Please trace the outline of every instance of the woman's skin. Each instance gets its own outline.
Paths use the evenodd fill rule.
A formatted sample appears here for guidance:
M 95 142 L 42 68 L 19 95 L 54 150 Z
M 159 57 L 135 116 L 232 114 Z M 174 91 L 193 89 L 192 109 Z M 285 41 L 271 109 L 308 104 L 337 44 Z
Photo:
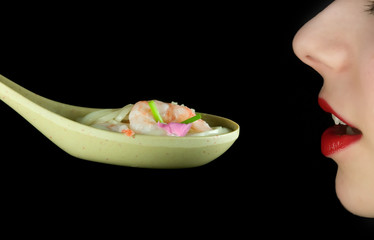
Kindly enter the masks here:
M 327 155 L 337 163 L 338 167 L 336 179 L 336 190 L 338 197 L 347 210 L 359 216 L 374 217 L 374 1 L 368 0 L 336 0 L 302 27 L 295 36 L 293 43 L 294 52 L 302 61 L 316 70 L 324 78 L 324 83 L 318 98 L 324 99 L 339 116 L 362 132 L 362 138 L 345 148 Z

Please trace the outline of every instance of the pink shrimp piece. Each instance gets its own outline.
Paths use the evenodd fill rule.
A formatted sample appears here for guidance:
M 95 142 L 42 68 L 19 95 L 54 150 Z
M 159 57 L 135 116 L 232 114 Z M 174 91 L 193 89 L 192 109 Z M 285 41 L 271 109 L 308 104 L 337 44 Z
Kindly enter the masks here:
M 130 129 L 131 129 L 136 133 L 141 134 L 160 135 L 164 135 L 164 130 L 160 129 L 157 125 L 157 123 L 154 118 L 151 112 L 151 110 L 147 101 L 138 101 L 133 107 L 129 115 Z M 165 112 L 169 105 L 159 101 L 155 101 L 156 106 L 160 113 L 161 115 L 161 112 Z
M 143 134 L 160 135 L 165 135 L 165 131 L 158 127 L 157 123 L 154 119 L 147 101 L 140 101 L 135 104 L 132 109 L 129 116 L 130 128 L 137 133 Z M 196 115 L 194 110 L 189 108 L 185 106 L 181 106 L 173 103 L 165 103 L 160 101 L 154 100 L 156 106 L 162 118 L 165 123 L 176 122 L 180 123 L 181 122 Z M 204 121 L 200 119 L 192 123 L 191 130 L 189 131 L 196 132 L 202 132 L 206 131 L 211 130 L 208 124 Z
M 165 115 L 165 118 L 163 115 L 163 120 L 167 122 L 167 123 L 172 122 L 183 122 L 183 121 L 192 117 L 196 115 L 194 110 L 189 108 L 185 106 L 181 106 L 176 104 L 169 104 L 169 108 Z M 211 130 L 210 126 L 203 120 L 200 119 L 192 123 L 191 127 L 191 131 L 196 132 L 202 132 L 206 131 Z
M 198 132 L 203 132 L 211 130 L 211 127 L 203 120 L 200 119 L 192 123 L 191 130 L 189 131 Z

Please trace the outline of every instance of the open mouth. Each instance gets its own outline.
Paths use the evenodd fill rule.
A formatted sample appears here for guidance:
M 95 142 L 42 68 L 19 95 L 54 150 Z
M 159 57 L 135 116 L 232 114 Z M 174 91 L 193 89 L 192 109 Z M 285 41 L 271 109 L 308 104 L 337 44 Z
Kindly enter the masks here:
M 335 123 L 335 126 L 330 127 L 322 134 L 321 143 L 321 147 L 322 153 L 326 156 L 330 156 L 335 153 L 344 149 L 356 142 L 360 140 L 362 136 L 362 132 L 357 128 L 346 122 L 342 117 L 338 115 L 326 101 L 325 99 L 319 98 L 318 101 L 319 104 L 323 110 L 332 114 L 332 117 Z
M 334 120 L 335 124 L 336 125 L 331 128 L 334 128 L 336 134 L 341 135 L 353 135 L 362 134 L 360 130 L 349 125 L 348 125 L 339 118 L 332 114 L 332 119 Z

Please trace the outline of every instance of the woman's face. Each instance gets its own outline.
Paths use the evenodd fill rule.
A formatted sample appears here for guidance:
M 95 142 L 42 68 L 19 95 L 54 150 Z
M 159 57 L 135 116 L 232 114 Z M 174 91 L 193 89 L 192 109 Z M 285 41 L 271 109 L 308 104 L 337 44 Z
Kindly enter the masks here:
M 330 5 L 301 28 L 294 38 L 293 45 L 296 55 L 304 62 L 316 70 L 324 79 L 324 83 L 319 95 L 319 103 L 322 109 L 336 116 L 335 121 L 336 125 L 323 132 L 321 144 L 323 154 L 333 159 L 338 165 L 338 170 L 336 178 L 336 192 L 341 202 L 348 210 L 357 215 L 369 217 L 374 217 L 374 1 L 368 0 L 336 0 Z

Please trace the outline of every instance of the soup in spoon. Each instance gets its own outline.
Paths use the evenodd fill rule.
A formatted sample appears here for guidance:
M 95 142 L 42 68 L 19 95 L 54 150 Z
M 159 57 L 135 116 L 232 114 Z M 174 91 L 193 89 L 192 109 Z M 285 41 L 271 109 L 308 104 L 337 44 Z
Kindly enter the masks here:
M 183 105 L 179 105 L 175 102 L 167 103 L 156 100 L 152 100 L 150 101 L 140 101 L 135 104 L 129 104 L 120 109 L 105 109 L 92 112 L 81 118 L 77 119 L 78 122 L 100 129 L 123 133 L 128 136 L 132 136 L 135 134 L 184 137 L 185 136 L 209 136 L 227 133 L 231 130 L 221 126 L 212 127 L 205 121 L 201 119 L 201 114 L 196 114 L 194 109 L 189 108 Z

